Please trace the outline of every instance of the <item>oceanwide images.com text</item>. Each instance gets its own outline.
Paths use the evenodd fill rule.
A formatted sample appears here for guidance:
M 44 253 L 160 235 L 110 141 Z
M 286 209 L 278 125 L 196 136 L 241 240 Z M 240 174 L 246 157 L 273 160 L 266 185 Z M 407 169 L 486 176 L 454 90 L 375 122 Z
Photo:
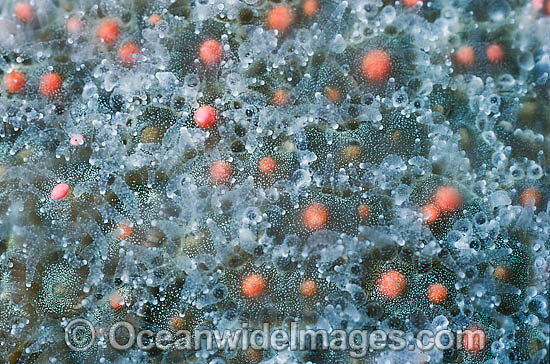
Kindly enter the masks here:
M 355 358 L 363 357 L 370 351 L 392 350 L 396 351 L 403 350 L 413 351 L 417 349 L 423 351 L 457 349 L 463 349 L 473 354 L 483 351 L 487 344 L 486 332 L 475 327 L 453 331 L 447 329 L 435 330 L 422 330 L 413 334 L 398 330 L 330 330 L 317 330 L 300 328 L 296 322 L 290 322 L 287 329 L 273 328 L 265 322 L 262 329 L 253 329 L 243 322 L 241 327 L 233 330 L 217 330 L 197 329 L 193 331 L 184 330 L 176 331 L 162 330 L 154 332 L 150 330 L 137 330 L 131 323 L 122 321 L 115 323 L 108 328 L 102 327 L 94 327 L 88 320 L 76 319 L 69 322 L 65 327 L 65 341 L 72 351 L 82 351 L 93 350 L 94 346 L 110 346 L 116 350 L 138 349 L 147 351 L 152 349 L 167 350 L 183 350 L 188 351 L 211 350 L 231 351 L 252 349 L 256 350 L 295 351 L 349 351 L 351 356 Z

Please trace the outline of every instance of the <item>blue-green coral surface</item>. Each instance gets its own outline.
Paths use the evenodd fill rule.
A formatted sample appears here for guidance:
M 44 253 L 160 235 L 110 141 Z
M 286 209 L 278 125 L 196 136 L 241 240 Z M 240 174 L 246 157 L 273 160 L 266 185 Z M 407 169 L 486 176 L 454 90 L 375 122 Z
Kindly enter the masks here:
M 550 2 L 546 0 L 113 0 L 1 0 L 0 11 L 0 361 L 4 363 L 181 363 L 246 364 L 251 363 L 384 364 L 447 363 L 549 363 L 550 189 Z M 119 351 L 107 344 L 108 328 L 123 320 L 139 330 L 234 329 L 246 321 L 252 328 L 283 328 L 292 320 L 303 328 L 334 330 L 402 330 L 413 335 L 424 329 L 466 330 L 479 327 L 487 336 L 485 341 L 441 350 L 371 350 L 358 357 L 349 350 L 144 350 L 134 347 Z M 66 327 L 77 318 L 92 324 L 96 341 L 82 350 L 87 333 L 81 334 L 81 346 L 67 345 Z

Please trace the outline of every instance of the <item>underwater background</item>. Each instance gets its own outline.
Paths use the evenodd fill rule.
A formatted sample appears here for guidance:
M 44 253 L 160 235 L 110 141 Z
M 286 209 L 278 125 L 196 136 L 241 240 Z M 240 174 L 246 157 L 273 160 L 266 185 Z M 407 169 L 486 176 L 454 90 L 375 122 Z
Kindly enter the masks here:
M 0 359 L 1 363 L 284 364 L 549 363 L 550 195 L 550 0 L 123 0 L 1 0 L 0 7 Z M 180 330 L 234 330 L 246 322 L 253 331 L 268 323 L 272 331 L 294 321 L 300 328 L 328 330 L 403 330 L 411 343 L 419 330 L 483 330 L 483 340 L 441 349 L 368 350 L 358 357 L 350 350 L 194 349 L 115 349 L 105 338 L 125 333 L 108 331 L 116 322 L 129 322 L 136 331 L 169 332 L 174 342 Z M 92 331 L 68 329 L 77 318 L 91 325 Z M 77 345 L 68 345 L 70 334 Z

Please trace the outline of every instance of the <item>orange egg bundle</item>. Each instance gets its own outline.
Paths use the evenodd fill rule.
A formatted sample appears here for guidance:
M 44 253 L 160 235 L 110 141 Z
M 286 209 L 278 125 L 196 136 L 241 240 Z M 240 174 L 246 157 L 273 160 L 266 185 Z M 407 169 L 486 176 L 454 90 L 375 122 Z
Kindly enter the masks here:
M 289 6 L 285 5 L 280 5 L 273 8 L 267 13 L 267 17 L 266 21 L 268 29 L 276 30 L 282 33 L 286 32 L 290 27 L 294 21 L 294 12 Z M 312 10 L 309 6 L 307 10 Z
M 217 111 L 211 106 L 205 105 L 200 107 L 195 111 L 194 120 L 197 125 L 201 128 L 206 129 L 212 128 L 216 124 L 217 118 Z
M 121 63 L 126 67 L 130 67 L 134 66 L 141 51 L 139 47 L 136 43 L 131 42 L 127 42 L 120 47 L 118 53 L 118 57 Z
M 124 296 L 117 292 L 115 292 L 110 296 L 109 301 L 109 305 L 113 310 L 118 311 L 126 307 L 127 307 L 127 300 Z
M 389 76 L 392 69 L 391 58 L 389 54 L 385 50 L 379 49 L 374 49 L 374 50 L 367 52 L 364 56 L 361 63 L 361 69 L 366 80 L 373 83 L 379 83 L 386 80 Z
M 312 280 L 305 280 L 302 284 L 300 290 L 301 294 L 307 297 L 311 297 L 315 295 L 317 291 L 317 284 Z
M 115 231 L 115 236 L 120 240 L 125 240 L 129 238 L 132 235 L 133 231 L 133 227 L 130 225 L 125 223 L 121 223 L 117 228 Z
M 231 168 L 227 162 L 223 161 L 216 161 L 211 165 L 210 172 L 210 177 L 212 181 L 216 184 L 223 184 L 227 183 L 231 180 L 232 174 Z
M 526 207 L 530 205 L 532 205 L 536 207 L 539 207 L 542 200 L 542 195 L 540 191 L 536 188 L 532 187 L 531 188 L 527 188 L 521 193 L 520 197 L 520 201 L 522 205 L 522 206 Z
M 43 75 L 40 79 L 39 85 L 40 93 L 44 96 L 50 98 L 56 97 L 56 96 L 60 95 L 61 90 L 62 86 L 62 79 L 57 73 L 51 72 Z
M 290 100 L 288 93 L 288 91 L 284 89 L 278 89 L 273 95 L 273 103 L 278 106 L 284 106 L 288 104 Z
M 451 186 L 441 186 L 436 192 L 433 199 L 434 203 L 441 211 L 446 212 L 452 212 L 458 210 L 462 205 L 462 197 L 459 191 L 455 188 Z
M 107 20 L 102 22 L 97 29 L 97 35 L 98 39 L 102 41 L 106 44 L 110 45 L 116 42 L 119 38 L 121 32 L 120 27 L 117 21 L 113 20 Z
M 504 59 L 504 51 L 502 47 L 498 44 L 490 44 L 486 49 L 486 56 L 490 63 L 494 64 L 495 65 L 502 63 Z
M 438 207 L 436 205 L 432 204 L 428 204 L 421 209 L 421 213 L 427 223 L 430 224 L 434 222 L 438 219 L 440 215 L 440 211 Z
M 496 266 L 493 271 L 493 276 L 496 280 L 501 281 L 506 281 L 506 280 L 508 276 L 508 270 L 503 266 Z
M 441 186 L 436 191 L 431 202 L 424 206 L 421 210 L 421 212 L 424 217 L 426 222 L 430 224 L 438 220 L 442 212 L 448 214 L 456 211 L 461 208 L 463 201 L 461 193 L 455 187 L 449 186 Z
M 325 227 L 328 221 L 328 210 L 323 204 L 319 203 L 313 203 L 306 208 L 303 213 L 302 220 L 304 225 L 308 230 L 313 231 L 319 230 Z
M 26 75 L 24 73 L 17 71 L 13 71 L 8 73 L 4 76 L 4 87 L 8 93 L 22 93 L 26 87 L 27 79 Z
M 15 15 L 18 20 L 24 23 L 27 23 L 34 19 L 35 13 L 33 8 L 28 2 L 22 1 L 23 2 L 18 2 L 15 6 Z
M 462 66 L 465 67 L 469 67 L 473 65 L 476 59 L 476 56 L 474 48 L 468 45 L 464 45 L 459 48 L 455 53 L 455 58 L 458 63 Z
M 407 281 L 404 275 L 400 272 L 396 270 L 391 270 L 384 273 L 380 277 L 377 286 L 380 293 L 385 297 L 390 299 L 394 299 L 399 297 L 403 295 L 407 288 Z
M 359 217 L 366 220 L 367 219 L 370 217 L 371 212 L 368 206 L 364 204 L 360 204 L 357 208 L 357 213 Z
M 59 200 L 64 198 L 68 193 L 71 187 L 67 184 L 57 184 L 52 190 L 50 196 L 52 200 Z
M 82 22 L 79 18 L 75 17 L 71 17 L 67 20 L 66 24 L 66 28 L 68 33 L 73 36 L 80 34 L 83 30 L 83 26 L 84 27 Z
M 316 15 L 319 9 L 319 1 L 317 0 L 305 0 L 302 4 L 302 9 L 304 14 L 309 17 L 312 17 Z
M 540 12 L 546 15 L 550 15 L 550 1 L 546 0 L 531 0 L 534 10 Z
M 275 171 L 276 165 L 276 161 L 271 157 L 266 156 L 259 161 L 258 166 L 259 170 L 264 174 L 267 175 L 271 174 Z
M 439 283 L 434 283 L 436 284 L 431 285 L 428 290 L 428 297 L 431 302 L 437 304 L 439 304 L 447 300 L 448 293 L 447 289 L 443 284 Z
M 486 348 L 488 340 L 487 339 L 487 335 L 484 330 L 476 326 L 472 326 L 463 332 L 462 341 L 462 347 L 470 354 L 475 355 L 480 353 Z
M 245 297 L 255 299 L 253 298 L 258 298 L 262 296 L 266 287 L 266 283 L 264 279 L 260 275 L 256 274 L 251 274 L 246 276 L 242 282 L 242 292 Z
M 418 4 L 422 5 L 423 4 L 423 0 L 403 0 L 403 5 L 408 8 L 410 8 L 416 6 Z
M 222 44 L 218 41 L 214 39 L 205 40 L 201 45 L 199 49 L 199 57 L 202 63 L 208 66 L 212 66 L 220 63 L 224 56 L 224 52 Z
M 324 92 L 325 90 L 325 95 L 329 101 L 336 103 L 342 101 L 342 97 L 341 92 L 337 89 L 332 87 L 326 86 Z
M 151 14 L 149 17 L 149 22 L 151 26 L 155 26 L 156 24 L 162 20 L 162 17 L 158 14 Z

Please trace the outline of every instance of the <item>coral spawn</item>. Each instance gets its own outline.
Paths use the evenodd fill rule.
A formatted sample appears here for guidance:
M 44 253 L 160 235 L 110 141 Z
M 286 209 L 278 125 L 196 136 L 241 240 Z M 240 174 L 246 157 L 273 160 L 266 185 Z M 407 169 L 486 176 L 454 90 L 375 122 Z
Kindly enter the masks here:
M 550 2 L 546 0 L 150 0 L 5 0 L 0 3 L 0 342 L 0 362 L 14 364 L 63 363 L 217 364 L 274 363 L 300 364 L 419 363 L 498 364 L 549 363 L 550 182 Z M 236 330 L 246 321 L 250 330 L 285 329 L 291 321 L 301 329 L 353 332 L 402 330 L 412 350 L 365 350 L 359 358 L 353 350 L 197 349 L 118 350 L 107 344 L 111 327 L 122 320 L 144 333 L 170 332 L 174 344 L 178 330 Z M 444 329 L 465 334 L 447 348 L 419 349 L 415 336 L 419 331 Z M 92 332 L 75 331 L 77 348 L 65 343 L 65 329 L 77 318 L 92 324 Z M 85 348 L 85 338 L 96 341 Z

